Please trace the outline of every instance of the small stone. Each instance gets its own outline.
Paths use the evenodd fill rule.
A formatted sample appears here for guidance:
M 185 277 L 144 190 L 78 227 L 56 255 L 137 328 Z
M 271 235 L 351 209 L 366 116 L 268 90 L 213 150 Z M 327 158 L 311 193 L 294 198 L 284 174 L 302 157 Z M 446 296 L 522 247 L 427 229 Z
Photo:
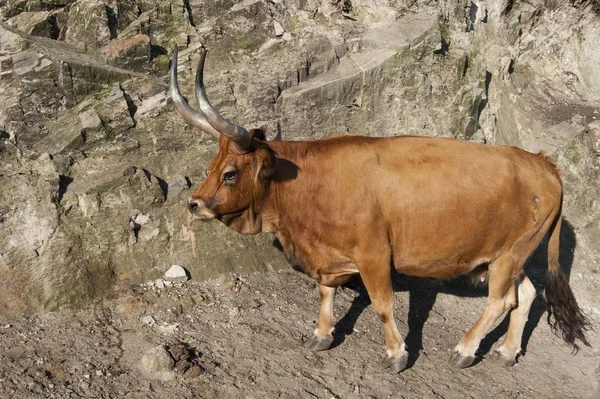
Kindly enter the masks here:
M 585 122 L 585 118 L 581 115 L 576 114 L 571 118 L 571 122 L 572 124 L 583 125 Z
M 102 122 L 97 113 L 94 109 L 89 109 L 79 114 L 79 117 L 82 130 L 97 130 L 102 128 Z
M 86 379 L 89 379 L 90 377 L 90 375 L 89 374 L 85 374 L 82 376 Z
M 158 279 L 154 282 L 154 286 L 158 289 L 164 289 L 165 285 L 163 280 L 162 279 Z
M 279 37 L 283 35 L 285 31 L 283 27 L 279 22 L 275 21 L 273 21 L 274 29 L 276 38 L 277 37 Z
M 174 344 L 170 349 L 170 353 L 173 358 L 177 361 L 179 361 L 187 352 L 188 354 L 188 350 L 186 346 L 182 344 Z
M 172 265 L 170 269 L 165 272 L 164 276 L 164 280 L 175 282 L 176 281 L 185 281 L 189 280 L 188 274 L 186 270 L 182 266 L 176 265 Z
M 96 370 L 96 376 L 102 376 L 103 374 L 102 370 Z
M 169 324 L 163 325 L 158 327 L 161 332 L 165 334 L 172 335 L 178 330 L 179 326 L 179 324 L 175 323 L 177 324 Z
M 159 235 L 160 231 L 158 227 L 157 227 L 152 224 L 147 224 L 149 225 L 143 225 L 138 232 L 138 240 L 141 241 L 147 241 Z
M 150 222 L 151 220 L 149 216 L 147 215 L 141 214 L 135 215 L 134 222 L 142 226 Z
M 203 371 L 201 367 L 198 365 L 194 365 L 190 367 L 183 373 L 183 378 L 187 379 L 194 378 L 195 378 L 201 375 Z
M 163 381 L 169 381 L 175 379 L 175 374 L 173 370 L 174 365 L 174 361 L 162 344 L 147 351 L 140 360 L 140 369 L 149 377 Z
M 142 322 L 150 326 L 154 326 L 156 323 L 156 321 L 153 316 L 147 315 L 149 316 L 145 316 L 140 319 Z
M 5 329 L 7 329 L 12 327 L 12 325 L 11 324 L 7 324 L 2 327 Z

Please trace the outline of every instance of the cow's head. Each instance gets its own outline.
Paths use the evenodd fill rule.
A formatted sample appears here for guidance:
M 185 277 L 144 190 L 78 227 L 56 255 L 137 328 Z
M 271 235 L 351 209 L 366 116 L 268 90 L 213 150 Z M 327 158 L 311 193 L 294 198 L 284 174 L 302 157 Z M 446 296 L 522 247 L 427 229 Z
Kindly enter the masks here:
M 211 105 L 207 98 L 203 81 L 203 70 L 206 53 L 206 49 L 202 46 L 196 76 L 195 93 L 200 111 L 192 109 L 179 91 L 177 79 L 177 47 L 173 52 L 173 59 L 170 70 L 170 93 L 176 108 L 185 120 L 216 138 L 219 143 L 219 152 L 211 162 L 208 176 L 188 201 L 188 208 L 194 218 L 206 221 L 217 219 L 241 233 L 252 234 L 260 231 L 262 222 L 259 216 L 262 201 L 268 189 L 269 178 L 274 169 L 275 155 L 265 141 L 264 133 L 260 130 L 248 130 L 222 117 Z

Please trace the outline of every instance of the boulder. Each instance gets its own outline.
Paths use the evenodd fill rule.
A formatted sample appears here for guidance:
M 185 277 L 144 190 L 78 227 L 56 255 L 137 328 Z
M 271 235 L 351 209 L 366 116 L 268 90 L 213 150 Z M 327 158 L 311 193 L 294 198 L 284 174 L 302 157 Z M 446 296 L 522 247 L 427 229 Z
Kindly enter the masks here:
M 107 45 L 111 39 L 115 38 L 115 32 L 111 32 L 109 25 L 107 10 L 107 6 L 101 0 L 77 0 L 70 6 L 68 18 L 69 22 L 65 37 L 65 42 L 81 50 L 95 50 Z
M 111 42 L 104 50 L 110 63 L 117 66 L 134 70 L 138 70 L 142 71 L 147 69 L 150 61 L 151 53 L 151 49 L 150 38 L 146 35 L 140 34 L 129 38 L 121 39 L 117 39 Z
M 59 28 L 56 16 L 47 11 L 38 11 L 36 12 L 24 12 L 6 21 L 7 24 L 21 31 L 30 35 L 44 37 L 52 39 L 57 39 L 59 36 Z
M 176 374 L 173 370 L 174 365 L 174 361 L 164 346 L 160 345 L 146 351 L 140 360 L 139 367 L 146 377 L 162 381 L 170 381 L 175 379 Z
M 165 280 L 174 282 L 179 281 L 185 281 L 189 280 L 189 276 L 187 271 L 182 266 L 176 265 L 172 265 L 165 273 L 163 278 Z

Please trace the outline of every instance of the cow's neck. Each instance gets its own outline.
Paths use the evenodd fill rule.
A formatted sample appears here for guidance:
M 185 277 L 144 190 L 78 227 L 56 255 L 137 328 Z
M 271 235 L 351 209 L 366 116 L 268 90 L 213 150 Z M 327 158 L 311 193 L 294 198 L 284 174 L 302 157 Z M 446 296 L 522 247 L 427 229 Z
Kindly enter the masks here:
M 308 188 L 302 189 L 302 184 L 298 178 L 303 171 L 311 152 L 311 143 L 301 142 L 288 142 L 282 141 L 269 143 L 277 155 L 276 169 L 271 182 L 266 198 L 256 204 L 257 216 L 260 220 L 262 225 L 262 231 L 274 233 L 277 237 L 290 234 L 288 230 L 290 213 L 302 204 L 297 203 L 303 201 L 302 195 Z

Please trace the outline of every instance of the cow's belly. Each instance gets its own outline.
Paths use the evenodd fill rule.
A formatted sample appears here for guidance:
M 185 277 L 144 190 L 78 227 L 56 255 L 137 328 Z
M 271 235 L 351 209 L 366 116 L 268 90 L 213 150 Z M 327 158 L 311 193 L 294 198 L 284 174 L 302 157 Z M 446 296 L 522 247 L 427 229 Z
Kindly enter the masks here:
M 358 268 L 354 262 L 343 249 L 335 245 L 330 245 L 326 242 L 322 241 L 304 240 L 293 240 L 290 234 L 280 233 L 275 235 L 282 245 L 285 256 L 294 269 L 301 271 L 316 279 L 320 284 L 328 286 L 336 287 L 343 284 L 353 275 L 359 272 Z
M 424 278 L 439 279 L 445 279 L 454 277 L 472 272 L 477 266 L 488 263 L 496 258 L 497 254 L 494 253 L 484 257 L 476 257 L 470 260 L 457 260 L 452 257 L 435 261 L 427 259 L 423 260 L 411 258 L 394 257 L 394 267 L 399 272 L 407 275 Z

